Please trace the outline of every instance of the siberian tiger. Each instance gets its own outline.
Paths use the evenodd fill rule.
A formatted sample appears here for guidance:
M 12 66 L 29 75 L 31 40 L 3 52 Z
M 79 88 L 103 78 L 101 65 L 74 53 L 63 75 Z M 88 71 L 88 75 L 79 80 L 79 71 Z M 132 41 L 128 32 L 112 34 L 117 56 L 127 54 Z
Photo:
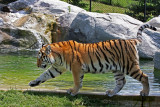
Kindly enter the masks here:
M 44 82 L 49 79 L 54 78 L 62 74 L 66 71 L 71 71 L 73 76 L 74 82 L 74 87 L 68 90 L 67 92 L 73 96 L 77 94 L 79 90 L 82 86 L 83 76 L 84 78 L 84 73 L 104 73 L 110 71 L 114 72 L 114 76 L 116 83 L 115 89 L 106 91 L 106 95 L 111 96 L 115 95 L 116 94 L 122 89 L 126 82 L 125 75 L 128 75 L 137 80 L 141 82 L 143 86 L 143 90 L 140 93 L 141 96 L 145 96 L 149 95 L 149 91 L 150 89 L 149 87 L 148 76 L 141 71 L 139 65 L 139 58 L 136 45 L 139 44 L 142 40 L 142 32 L 145 28 L 149 28 L 156 31 L 156 28 L 151 26 L 152 25 L 145 24 L 140 27 L 137 34 L 137 38 L 135 39 L 124 40 L 120 39 L 114 40 L 108 40 L 103 42 L 93 43 L 79 43 L 73 40 L 54 43 L 43 46 L 42 47 L 39 52 L 37 60 L 37 66 L 45 69 L 48 64 L 52 65 L 42 74 L 35 80 L 30 82 L 29 85 L 32 87 L 36 86 Z

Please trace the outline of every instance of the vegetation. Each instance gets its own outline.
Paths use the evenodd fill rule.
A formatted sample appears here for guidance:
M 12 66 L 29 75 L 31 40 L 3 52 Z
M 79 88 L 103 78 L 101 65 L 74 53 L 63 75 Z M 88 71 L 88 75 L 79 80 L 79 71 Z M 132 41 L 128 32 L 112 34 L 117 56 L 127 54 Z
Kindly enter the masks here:
M 12 3 L 10 2 L 18 1 L 16 0 L 0 0 L 0 3 L 5 4 Z
M 92 12 L 107 13 L 118 13 L 127 14 L 133 17 L 142 21 L 147 21 L 154 17 L 159 15 L 160 13 L 160 0 L 147 0 L 146 7 L 146 20 L 144 20 L 144 0 L 92 0 L 92 6 L 91 10 Z M 76 5 L 80 7 L 85 9 L 85 10 L 89 11 L 90 6 L 88 5 L 90 5 L 89 0 L 80 0 Z M 67 2 L 70 0 L 62 0 Z M 70 2 L 68 2 L 72 4 L 74 3 Z
M 133 2 L 135 1 L 132 0 L 93 0 L 91 1 L 100 2 L 101 3 L 110 5 L 120 7 L 126 8 L 127 7 Z
M 145 21 L 144 16 L 144 4 L 145 6 L 144 1 L 145 0 L 141 0 L 138 2 L 130 5 L 129 8 L 130 11 L 127 12 L 127 14 L 135 18 L 140 20 Z M 147 21 L 154 17 L 159 15 L 160 13 L 160 0 L 147 0 L 146 7 L 146 21 Z
M 92 1 L 92 7 L 91 11 L 93 12 L 106 13 L 120 13 L 124 14 L 126 10 L 126 8 L 119 7 L 115 6 L 110 6 L 112 5 L 105 4 L 98 2 Z M 84 1 L 80 2 L 79 6 L 82 8 L 83 8 L 88 11 L 89 11 L 89 2 L 86 0 L 82 0 Z
M 78 95 L 75 97 L 73 97 L 69 95 L 56 95 L 52 93 L 48 93 L 32 92 L 26 92 L 11 90 L 7 91 L 0 91 L 0 106 L 3 107 L 36 107 L 64 107 L 65 106 L 69 107 L 73 106 L 77 107 L 77 106 L 81 107 L 90 106 L 104 106 L 104 105 L 109 107 L 115 104 L 109 104 L 108 106 L 108 101 L 107 103 L 104 99 L 96 98 L 90 98 L 83 96 Z

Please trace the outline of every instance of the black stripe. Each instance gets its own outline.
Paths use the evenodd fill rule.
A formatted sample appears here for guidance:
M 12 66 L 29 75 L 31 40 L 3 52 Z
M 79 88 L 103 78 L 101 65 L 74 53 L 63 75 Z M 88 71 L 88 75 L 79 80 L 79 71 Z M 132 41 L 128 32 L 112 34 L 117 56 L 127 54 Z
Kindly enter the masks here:
M 122 59 L 123 61 L 122 60 L 123 64 L 122 66 L 123 66 L 122 72 L 123 71 L 124 74 L 124 69 L 125 67 L 124 66 L 125 64 L 123 51 L 122 43 L 121 42 L 123 41 L 119 40 L 119 43 L 122 51 L 121 52 Z
M 56 44 L 60 47 L 61 47 L 60 42 L 59 42 Z
M 116 69 L 117 71 L 117 66 L 113 59 L 110 58 L 111 62 L 112 60 L 113 65 Z
M 90 72 L 89 64 L 88 66 L 87 64 L 88 72 Z
M 140 82 L 143 76 L 143 71 L 139 79 Z
M 79 56 L 77 54 L 77 60 L 81 65 L 81 62 Z
M 81 44 L 79 42 L 77 51 L 79 52 L 79 49 Z
M 48 70 L 48 71 L 51 77 L 54 78 L 55 78 L 55 77 L 49 69 Z
M 132 45 L 129 45 L 129 49 L 133 52 L 130 52 L 135 56 L 133 57 L 137 58 L 135 52 L 136 50 L 133 44 L 132 43 L 132 42 L 129 43 Z M 134 49 L 134 50 L 133 51 L 133 49 Z
M 111 48 L 112 50 L 111 42 L 112 40 L 107 41 L 109 42 Z
M 125 75 L 121 73 L 120 74 L 114 75 L 114 77 L 121 76 Z
M 103 69 L 103 65 L 100 60 L 100 59 L 96 53 L 97 60 L 98 58 L 99 66 L 101 67 L 100 71 L 101 73 Z
M 86 47 L 87 49 L 87 44 L 85 44 L 85 50 L 84 48 L 85 52 L 87 51 Z
M 127 60 L 127 66 L 126 73 L 128 76 L 129 72 L 129 67 L 130 63 L 128 59 Z
M 70 43 L 70 41 L 66 42 L 70 45 L 72 52 L 72 63 L 74 59 L 74 53 L 73 48 Z
M 98 43 L 96 43 L 97 47 L 96 52 L 99 56 L 100 58 L 101 56 L 98 51 L 97 49 L 100 49 L 100 45 L 99 47 Z
M 125 77 L 122 77 L 124 78 L 117 80 L 120 81 L 124 81 L 125 79 Z
M 116 56 L 105 46 L 104 45 L 105 50 L 109 52 L 114 58 Z
M 88 53 L 91 63 L 92 67 L 95 71 L 96 73 L 97 69 L 94 67 L 93 62 L 91 56 L 90 57 L 89 46 L 88 48 Z
M 64 45 L 66 44 L 64 42 L 60 42 Z
M 135 71 L 133 71 L 130 75 L 131 77 L 140 71 L 140 69 L 139 69 Z
M 62 58 L 60 54 L 59 53 L 52 50 L 53 53 L 57 54 L 61 61 L 60 65 L 61 63 L 62 65 Z
M 108 71 L 109 66 L 110 65 L 106 64 L 106 68 Z
M 137 78 L 140 74 L 139 73 L 133 78 L 136 79 L 137 79 Z
M 58 69 L 53 67 L 57 73 L 58 72 L 61 76 L 62 72 L 58 70 Z
M 71 70 L 72 65 L 71 67 L 71 61 L 70 64 L 70 72 Z
M 101 48 L 99 48 L 103 55 L 107 63 L 110 63 L 107 57 Z M 102 45 L 103 45 L 103 44 L 102 43 Z
M 131 61 L 132 60 L 133 60 L 130 54 L 129 49 L 130 48 L 131 48 L 129 43 L 131 42 L 129 40 L 128 43 L 125 41 L 125 46 L 127 54 L 127 55 Z M 128 58 L 127 59 L 128 61 Z
M 131 45 L 135 51 L 137 51 L 134 44 L 130 41 Z M 133 50 L 133 52 L 134 52 L 134 51 Z
M 119 48 L 118 47 L 116 42 L 114 40 L 114 44 L 120 55 L 121 55 L 120 52 Z M 118 54 L 116 53 L 118 57 L 119 58 Z
M 110 65 L 110 71 L 112 69 L 112 65 Z
M 84 78 L 84 75 L 83 75 L 79 78 L 82 79 Z
M 121 60 L 119 60 L 119 64 L 120 70 L 120 72 L 122 68 L 122 64 Z M 119 50 L 121 47 L 120 48 L 116 47 L 118 48 L 120 56 L 120 59 L 122 58 L 121 51 L 122 51 L 124 50 Z M 119 44 L 120 46 L 120 40 L 118 40 Z
M 75 40 L 74 42 L 73 40 L 74 48 L 76 50 Z

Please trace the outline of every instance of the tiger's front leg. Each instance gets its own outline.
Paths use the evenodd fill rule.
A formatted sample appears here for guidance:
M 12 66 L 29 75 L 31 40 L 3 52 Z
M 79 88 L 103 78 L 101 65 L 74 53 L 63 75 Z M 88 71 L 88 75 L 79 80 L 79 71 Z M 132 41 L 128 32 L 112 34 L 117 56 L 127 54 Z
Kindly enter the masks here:
M 37 79 L 30 82 L 29 85 L 30 86 L 32 87 L 37 86 L 46 81 L 52 78 L 58 77 L 57 76 L 62 74 L 62 72 L 52 66 L 51 67 L 47 69 L 44 73 L 40 75 L 41 76 L 37 78 Z
M 76 68 L 75 66 L 75 70 L 73 67 L 72 72 L 72 73 L 74 81 L 74 87 L 67 90 L 67 92 L 73 96 L 75 96 L 78 92 L 79 90 L 82 86 L 83 79 L 84 75 L 82 70 L 80 70 L 82 69 L 78 70 L 80 68 Z

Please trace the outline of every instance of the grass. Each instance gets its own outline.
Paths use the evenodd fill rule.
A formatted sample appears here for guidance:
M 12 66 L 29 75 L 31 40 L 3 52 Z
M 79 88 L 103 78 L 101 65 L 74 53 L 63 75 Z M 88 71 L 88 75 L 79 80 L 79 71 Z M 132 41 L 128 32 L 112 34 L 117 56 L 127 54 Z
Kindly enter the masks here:
M 112 106 L 113 107 L 114 104 L 107 104 L 107 102 L 102 99 L 98 98 L 89 98 L 85 96 L 78 95 L 74 97 L 73 97 L 69 95 L 56 95 L 52 93 L 48 93 L 30 92 L 25 92 L 13 90 L 8 90 L 10 91 L 0 91 L 0 106 L 3 107 L 37 107 L 65 107 L 63 106 L 72 107 L 73 106 L 77 107 L 94 106 L 104 106 L 108 107 Z
M 92 1 L 92 7 L 91 11 L 93 12 L 104 13 L 120 13 L 124 14 L 127 9 L 126 8 L 116 7 L 118 6 L 113 6 L 105 4 L 98 2 L 96 2 Z M 85 0 L 82 0 L 82 3 L 81 1 L 79 7 L 80 7 L 88 11 L 89 11 L 89 1 Z

